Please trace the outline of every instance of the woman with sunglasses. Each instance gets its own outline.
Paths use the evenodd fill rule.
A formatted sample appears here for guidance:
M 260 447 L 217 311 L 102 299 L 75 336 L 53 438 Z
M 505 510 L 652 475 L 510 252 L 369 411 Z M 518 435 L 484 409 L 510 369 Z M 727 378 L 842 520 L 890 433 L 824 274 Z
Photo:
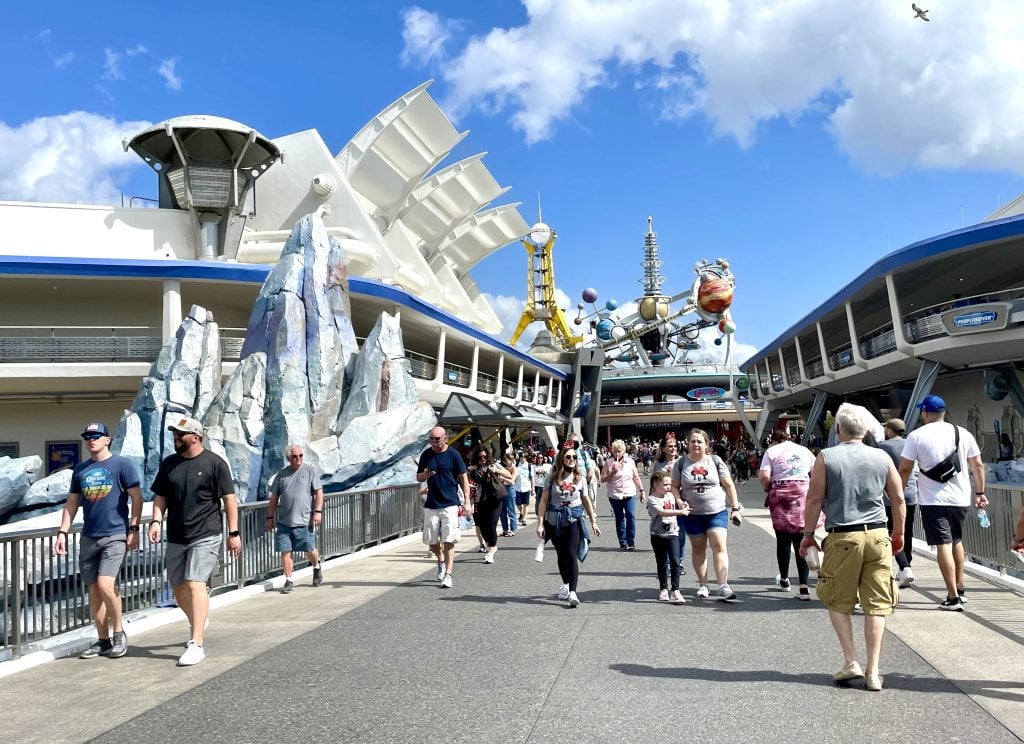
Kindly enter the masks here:
M 487 564 L 492 564 L 497 547 L 497 528 L 500 512 L 504 505 L 507 489 L 504 484 L 512 480 L 511 474 L 501 465 L 493 461 L 490 449 L 485 445 L 479 445 L 472 454 L 468 475 L 470 481 L 476 485 L 477 501 L 474 520 L 480 531 L 480 535 L 488 549 L 482 561 Z
M 556 549 L 559 571 L 563 583 L 559 593 L 559 599 L 567 600 L 570 607 L 575 608 L 580 602 L 576 593 L 579 574 L 579 558 L 582 542 L 589 541 L 590 537 L 583 519 L 586 512 L 595 536 L 600 536 L 592 503 L 589 497 L 586 477 L 577 468 L 577 452 L 572 449 L 565 449 L 559 455 L 554 464 L 551 475 L 544 488 L 538 508 L 538 520 L 537 537 L 542 540 L 546 537 L 552 541 Z

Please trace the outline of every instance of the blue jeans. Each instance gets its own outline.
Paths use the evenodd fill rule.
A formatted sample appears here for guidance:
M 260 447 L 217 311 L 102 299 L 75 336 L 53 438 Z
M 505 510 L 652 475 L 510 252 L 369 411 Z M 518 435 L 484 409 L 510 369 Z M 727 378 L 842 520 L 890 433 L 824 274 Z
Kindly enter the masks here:
M 615 518 L 618 541 L 620 547 L 635 546 L 635 516 L 634 509 L 635 497 L 631 496 L 625 499 L 609 499 Z
M 679 559 L 681 562 L 685 555 L 686 536 L 685 525 L 685 517 L 680 515 L 676 517 L 679 528 L 678 547 Z
M 516 490 L 512 487 L 508 488 L 506 497 L 503 499 L 500 511 L 500 519 L 503 531 L 514 532 L 518 525 L 518 520 L 516 506 Z

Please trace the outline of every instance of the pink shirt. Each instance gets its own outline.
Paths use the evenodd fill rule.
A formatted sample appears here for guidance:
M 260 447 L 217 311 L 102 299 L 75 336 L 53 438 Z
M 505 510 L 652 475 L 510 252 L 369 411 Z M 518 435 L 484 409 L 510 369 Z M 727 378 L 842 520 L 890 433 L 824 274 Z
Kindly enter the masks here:
M 814 455 L 810 450 L 794 442 L 786 441 L 770 446 L 764 454 L 759 470 L 763 472 L 768 472 L 773 483 L 777 481 L 809 481 L 809 472 L 814 463 Z
M 637 495 L 636 481 L 640 479 L 636 468 L 635 461 L 628 455 L 624 455 L 620 462 L 611 457 L 605 462 L 604 471 L 608 478 L 606 482 L 607 486 L 607 494 L 610 499 L 622 500 Z M 612 466 L 617 462 L 622 466 L 617 472 L 613 472 Z

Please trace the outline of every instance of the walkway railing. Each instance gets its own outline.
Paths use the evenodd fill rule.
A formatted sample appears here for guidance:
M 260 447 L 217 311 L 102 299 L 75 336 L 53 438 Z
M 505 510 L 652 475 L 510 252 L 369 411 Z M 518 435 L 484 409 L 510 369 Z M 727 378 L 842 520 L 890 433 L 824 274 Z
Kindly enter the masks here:
M 20 656 L 25 645 L 91 625 L 87 586 L 82 581 L 78 561 L 82 527 L 74 526 L 68 539 L 68 555 L 54 555 L 55 530 L 30 530 L 0 535 L 0 659 Z M 324 558 L 343 555 L 421 529 L 421 508 L 417 484 L 325 495 L 323 520 L 318 529 L 317 545 Z M 274 551 L 273 534 L 265 528 L 267 501 L 239 505 L 239 527 L 244 551 L 235 559 L 223 549 L 220 565 L 211 580 L 211 586 L 237 588 L 265 579 L 280 570 L 280 556 Z M 127 555 L 118 581 L 124 612 L 134 612 L 172 604 L 172 596 L 164 576 L 165 543 L 150 544 L 146 538 L 147 524 L 142 527 L 139 550 Z
M 600 413 L 601 417 L 633 413 L 682 412 L 691 411 L 731 410 L 735 407 L 731 400 L 712 400 L 708 401 L 674 401 L 654 403 L 625 404 L 611 403 L 602 403 Z M 761 404 L 747 400 L 742 402 L 745 410 L 757 410 L 761 408 Z
M 986 493 L 990 503 L 987 509 L 990 521 L 990 528 L 981 528 L 973 510 L 963 524 L 963 541 L 965 552 L 968 556 L 1004 574 L 1009 573 L 1019 578 L 1024 577 L 1024 565 L 1010 551 L 1017 516 L 1024 505 L 1024 488 L 1014 488 L 992 483 L 986 485 Z M 923 527 L 920 531 L 915 526 L 915 534 L 923 534 Z
M 161 329 L 145 326 L 0 326 L 0 363 L 32 362 L 112 362 L 133 361 L 152 362 L 162 349 Z M 222 361 L 238 361 L 246 329 L 221 327 L 220 331 Z

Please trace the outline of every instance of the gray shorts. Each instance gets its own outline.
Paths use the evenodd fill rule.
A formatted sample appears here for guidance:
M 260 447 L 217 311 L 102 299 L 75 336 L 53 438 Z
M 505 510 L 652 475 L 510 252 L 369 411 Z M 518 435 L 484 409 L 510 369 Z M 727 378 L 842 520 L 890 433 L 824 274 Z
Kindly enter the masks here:
M 99 576 L 116 577 L 119 573 L 126 554 L 126 537 L 123 533 L 95 538 L 83 535 L 81 540 L 79 556 L 79 563 L 82 579 L 87 585 L 95 583 Z
M 188 581 L 206 583 L 210 578 L 219 561 L 222 536 L 216 535 L 197 540 L 188 544 L 168 543 L 166 547 L 166 564 L 167 580 L 171 587 L 176 587 Z

